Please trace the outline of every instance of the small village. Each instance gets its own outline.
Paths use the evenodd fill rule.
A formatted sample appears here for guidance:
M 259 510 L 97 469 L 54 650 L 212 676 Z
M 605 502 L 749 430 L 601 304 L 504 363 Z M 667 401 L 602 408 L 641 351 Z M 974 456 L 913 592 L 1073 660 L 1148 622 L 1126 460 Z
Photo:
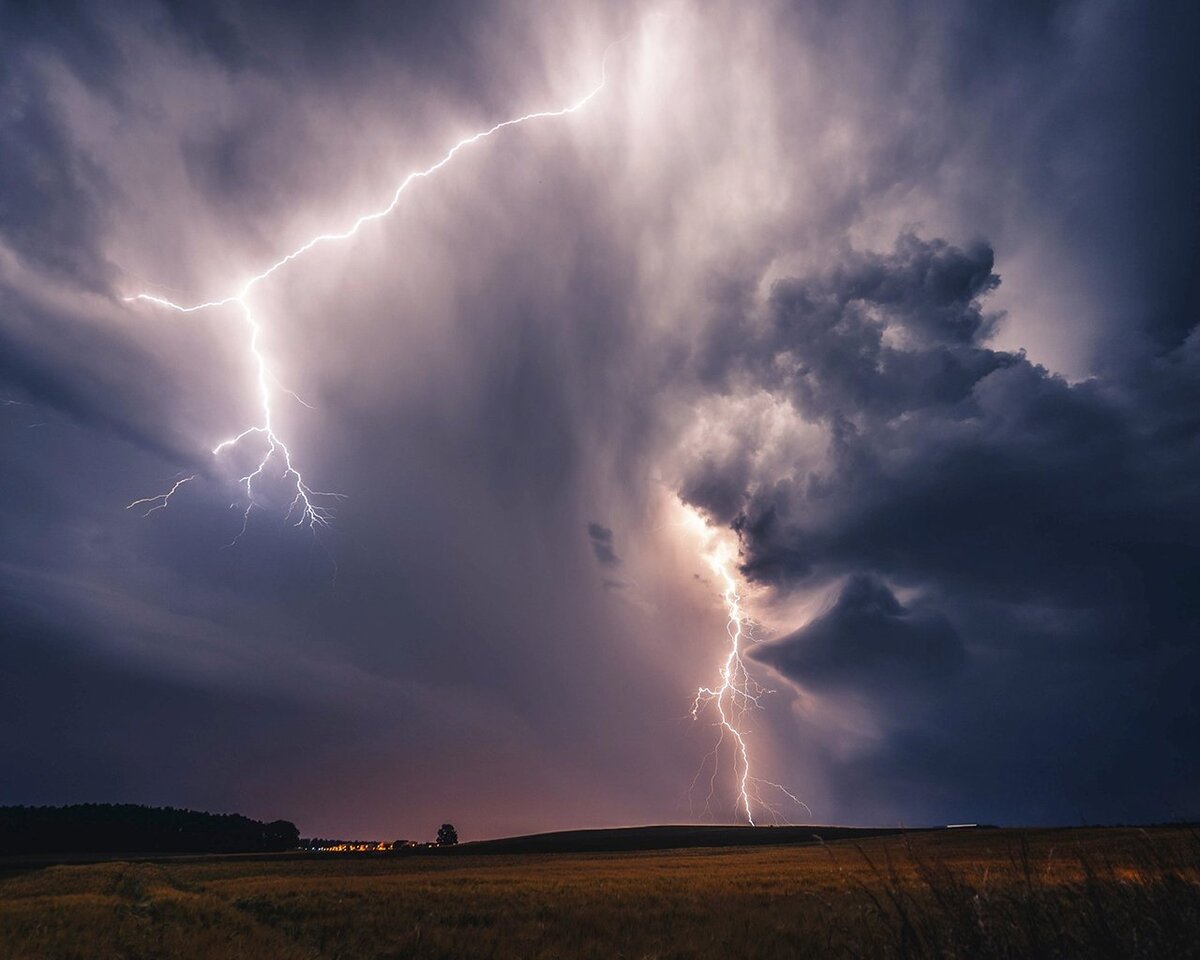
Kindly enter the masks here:
M 456 846 L 458 842 L 458 835 L 455 827 L 450 823 L 440 825 L 435 841 L 399 840 L 392 841 L 368 840 L 353 840 L 318 838 L 300 838 L 297 849 L 307 852 L 324 853 L 389 853 Z

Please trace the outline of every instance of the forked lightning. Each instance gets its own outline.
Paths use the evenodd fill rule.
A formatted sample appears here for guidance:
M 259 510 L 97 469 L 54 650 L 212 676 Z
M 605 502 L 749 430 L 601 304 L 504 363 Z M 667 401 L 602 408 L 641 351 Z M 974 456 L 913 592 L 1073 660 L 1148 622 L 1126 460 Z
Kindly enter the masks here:
M 262 442 L 262 455 L 252 470 L 238 480 L 245 493 L 245 508 L 241 530 L 234 542 L 246 532 L 252 510 L 259 505 L 255 486 L 271 468 L 280 470 L 279 477 L 294 494 L 285 515 L 289 519 L 295 518 L 295 526 L 307 526 L 315 532 L 317 527 L 327 525 L 332 517 L 332 504 L 343 495 L 312 489 L 294 464 L 290 449 L 276 431 L 273 423 L 271 383 L 277 379 L 260 347 L 262 327 L 251 306 L 249 297 L 257 285 L 320 244 L 352 238 L 364 225 L 387 216 L 398 206 L 404 194 L 414 182 L 429 177 L 447 165 L 462 149 L 490 137 L 504 129 L 534 120 L 566 116 L 581 109 L 600 93 L 607 81 L 606 62 L 602 64 L 600 82 L 581 99 L 570 105 L 556 110 L 535 112 L 502 122 L 457 142 L 436 162 L 427 168 L 409 173 L 396 188 L 389 202 L 378 210 L 360 215 L 345 230 L 319 234 L 244 282 L 238 291 L 206 302 L 186 305 L 149 293 L 141 293 L 124 298 L 127 302 L 142 301 L 183 313 L 191 313 L 235 304 L 241 311 L 249 331 L 248 348 L 256 369 L 260 417 L 259 423 L 214 445 L 211 453 L 216 456 L 239 445 L 248 438 L 257 436 Z M 177 481 L 164 493 L 136 500 L 129 504 L 129 508 L 144 507 L 147 514 L 168 506 L 173 495 L 194 476 Z
M 765 799 L 762 788 L 771 788 L 784 800 L 792 802 L 812 814 L 806 804 L 781 785 L 754 775 L 746 737 L 745 718 L 748 712 L 760 705 L 760 697 L 771 692 L 764 688 L 749 674 L 743 657 L 744 645 L 749 639 L 751 620 L 745 613 L 735 571 L 736 550 L 723 539 L 705 551 L 704 557 L 714 574 L 719 578 L 722 598 L 727 612 L 726 630 L 729 640 L 728 651 L 719 669 L 719 682 L 712 687 L 700 686 L 693 702 L 692 715 L 695 720 L 707 706 L 713 709 L 720 732 L 718 741 L 709 755 L 713 768 L 708 801 L 712 799 L 719 765 L 720 749 L 728 737 L 732 742 L 737 790 L 737 805 L 749 824 L 755 826 L 755 807 L 766 811 L 776 820 L 783 819 L 778 803 Z M 697 516 L 700 526 L 705 523 Z

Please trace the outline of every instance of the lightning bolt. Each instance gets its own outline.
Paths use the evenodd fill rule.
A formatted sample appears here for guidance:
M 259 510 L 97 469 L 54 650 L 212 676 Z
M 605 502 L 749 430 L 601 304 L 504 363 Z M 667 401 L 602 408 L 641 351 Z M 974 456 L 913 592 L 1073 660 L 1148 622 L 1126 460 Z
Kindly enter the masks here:
M 187 483 L 195 479 L 194 474 L 176 480 L 168 491 L 159 495 L 133 500 L 125 509 L 132 509 L 136 507 L 145 507 L 143 518 L 151 513 L 164 508 L 177 490 Z
M 782 785 L 755 775 L 747 740 L 746 719 L 748 713 L 761 706 L 760 698 L 773 692 L 759 684 L 748 671 L 743 656 L 744 644 L 753 641 L 753 620 L 746 614 L 736 572 L 737 549 L 726 540 L 713 541 L 712 531 L 698 514 L 688 508 L 694 526 L 697 521 L 709 543 L 701 554 L 719 582 L 726 613 L 727 652 L 719 667 L 717 684 L 699 687 L 692 706 L 692 718 L 697 719 L 706 708 L 712 708 L 720 735 L 697 775 L 697 780 L 710 759 L 713 766 L 706 809 L 710 806 L 715 792 L 721 749 L 727 738 L 732 742 L 737 796 L 736 808 L 751 826 L 755 825 L 755 808 L 765 811 L 775 820 L 783 819 L 780 805 L 765 798 L 763 788 L 769 788 L 811 814 L 809 807 Z
M 263 328 L 252 307 L 249 297 L 258 285 L 319 245 L 353 238 L 361 228 L 392 213 L 413 184 L 434 174 L 450 163 L 461 150 L 490 138 L 504 129 L 537 120 L 563 117 L 581 110 L 602 91 L 607 83 L 607 57 L 615 43 L 605 51 L 599 83 L 580 99 L 560 109 L 534 112 L 507 120 L 457 141 L 439 160 L 425 168 L 408 173 L 395 189 L 388 203 L 376 210 L 359 215 L 343 230 L 318 234 L 241 284 L 237 291 L 202 303 L 184 304 L 146 292 L 122 298 L 126 302 L 142 302 L 185 314 L 234 305 L 240 310 L 248 332 L 247 347 L 255 369 L 260 418 L 256 424 L 216 444 L 211 452 L 215 458 L 253 438 L 259 442 L 260 454 L 252 469 L 239 479 L 245 505 L 241 530 L 231 543 L 235 543 L 246 533 L 253 510 L 266 508 L 257 492 L 266 479 L 280 480 L 291 499 L 284 516 L 296 526 L 306 526 L 313 531 L 328 525 L 334 516 L 333 505 L 345 495 L 313 489 L 294 463 L 292 451 L 274 428 L 271 384 L 280 384 L 259 344 Z M 196 477 L 190 476 L 177 481 L 164 493 L 132 501 L 127 508 L 146 507 L 144 515 L 166 508 L 180 488 Z M 303 403 L 292 391 L 279 387 Z

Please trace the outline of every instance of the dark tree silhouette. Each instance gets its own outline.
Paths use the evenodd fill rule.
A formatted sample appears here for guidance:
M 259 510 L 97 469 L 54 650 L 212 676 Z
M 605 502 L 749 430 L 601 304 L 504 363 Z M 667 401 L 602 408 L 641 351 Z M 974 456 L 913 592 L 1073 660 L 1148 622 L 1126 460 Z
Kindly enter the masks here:
M 455 827 L 451 824 L 445 823 L 437 830 L 437 842 L 439 846 L 445 846 L 456 845 L 458 842 L 458 836 Z
M 274 851 L 292 850 L 299 846 L 299 830 L 292 822 L 284 820 L 276 820 L 265 824 L 263 829 L 264 843 L 267 850 Z
M 171 808 L 154 808 L 130 804 L 84 804 L 61 807 L 0 807 L 0 856 L 20 854 L 80 853 L 192 852 L 217 853 L 282 851 L 296 848 L 300 833 L 292 822 L 281 820 L 265 823 L 234 814 L 214 814 Z

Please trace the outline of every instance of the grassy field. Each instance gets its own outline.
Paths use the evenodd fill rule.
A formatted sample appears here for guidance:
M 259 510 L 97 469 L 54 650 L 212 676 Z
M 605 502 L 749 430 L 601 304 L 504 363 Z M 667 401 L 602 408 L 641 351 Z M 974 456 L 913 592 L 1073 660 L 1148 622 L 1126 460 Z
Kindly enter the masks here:
M 947 831 L 832 843 L 623 853 L 428 856 L 333 859 L 284 855 L 253 860 L 211 859 L 56 866 L 0 879 L 0 958 L 189 958 L 542 958 L 959 957 L 1200 957 L 1200 841 L 1182 830 L 1091 829 L 1030 831 Z

